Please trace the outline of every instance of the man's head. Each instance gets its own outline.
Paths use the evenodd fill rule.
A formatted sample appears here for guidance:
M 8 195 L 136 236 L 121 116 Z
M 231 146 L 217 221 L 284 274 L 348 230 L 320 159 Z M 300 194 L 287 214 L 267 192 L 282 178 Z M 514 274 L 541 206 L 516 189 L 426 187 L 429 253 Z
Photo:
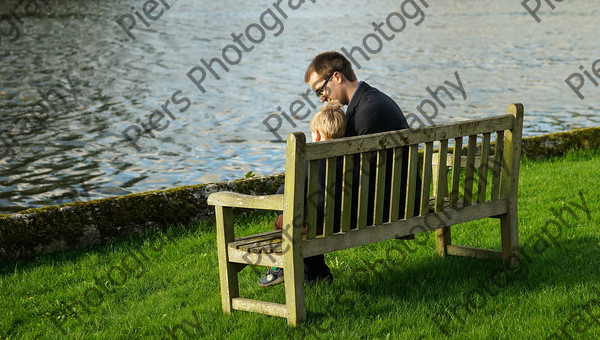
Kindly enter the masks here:
M 304 79 L 320 98 L 321 102 L 334 100 L 338 100 L 343 105 L 347 105 L 358 84 L 357 78 L 353 70 L 350 62 L 345 56 L 338 52 L 332 51 L 328 51 L 320 54 L 313 58 L 305 73 Z
M 343 137 L 345 132 L 345 114 L 342 109 L 343 105 L 338 101 L 334 100 L 323 105 L 323 106 L 313 117 L 310 122 L 311 133 L 313 142 L 317 142 L 323 140 L 328 140 Z

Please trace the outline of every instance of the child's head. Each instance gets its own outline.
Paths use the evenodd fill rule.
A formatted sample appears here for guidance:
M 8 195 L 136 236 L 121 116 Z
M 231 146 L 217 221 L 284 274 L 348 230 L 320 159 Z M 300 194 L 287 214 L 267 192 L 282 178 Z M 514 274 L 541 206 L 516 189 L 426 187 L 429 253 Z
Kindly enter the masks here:
M 328 140 L 343 137 L 345 132 L 345 114 L 342 109 L 343 105 L 339 101 L 335 100 L 330 102 L 325 103 L 321 109 L 314 115 L 310 122 L 310 126 L 312 137 L 312 141 L 315 142 L 323 140 Z

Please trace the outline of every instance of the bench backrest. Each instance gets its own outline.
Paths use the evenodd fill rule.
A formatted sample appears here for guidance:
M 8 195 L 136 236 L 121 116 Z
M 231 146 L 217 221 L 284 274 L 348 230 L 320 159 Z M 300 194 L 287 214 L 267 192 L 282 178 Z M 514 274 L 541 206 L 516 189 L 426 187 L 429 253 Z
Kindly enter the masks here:
M 284 248 L 291 246 L 296 251 L 300 251 L 298 240 L 302 240 L 302 224 L 306 217 L 306 240 L 334 235 L 334 231 L 346 232 L 355 229 L 365 229 L 369 220 L 375 225 L 429 214 L 430 199 L 435 199 L 435 212 L 444 211 L 444 204 L 454 210 L 486 202 L 502 200 L 508 205 L 508 209 L 516 209 L 516 198 L 523 118 L 523 105 L 511 104 L 506 115 L 414 129 L 408 129 L 306 144 L 304 133 L 291 133 L 287 141 L 284 208 Z M 315 199 L 319 184 L 319 163 L 325 166 L 325 183 L 322 234 L 317 233 L 317 205 Z M 339 231 L 334 226 L 334 215 L 339 215 Z M 372 197 L 368 197 L 370 180 L 372 186 Z M 419 148 L 423 148 L 423 156 L 419 156 Z M 357 200 L 352 203 L 353 195 L 358 195 Z M 466 151 L 466 163 L 461 156 Z M 452 170 L 448 174 L 448 161 Z M 370 166 L 372 162 L 377 162 L 375 167 Z

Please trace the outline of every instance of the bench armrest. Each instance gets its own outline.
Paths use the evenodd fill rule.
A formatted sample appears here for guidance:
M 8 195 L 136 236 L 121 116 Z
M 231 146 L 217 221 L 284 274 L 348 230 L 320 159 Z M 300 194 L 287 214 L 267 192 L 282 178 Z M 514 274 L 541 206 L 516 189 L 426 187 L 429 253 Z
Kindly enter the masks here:
M 216 192 L 208 196 L 207 203 L 210 205 L 225 206 L 229 207 L 254 209 L 275 210 L 283 210 L 283 194 L 273 195 L 256 196 L 243 194 L 232 192 Z

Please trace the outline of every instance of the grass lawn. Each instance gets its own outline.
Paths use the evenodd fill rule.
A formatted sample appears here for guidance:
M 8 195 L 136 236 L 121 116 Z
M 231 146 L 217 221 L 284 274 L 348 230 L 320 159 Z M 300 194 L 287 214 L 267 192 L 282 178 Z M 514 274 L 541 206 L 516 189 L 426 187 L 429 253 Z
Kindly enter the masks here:
M 556 338 L 600 339 L 600 189 L 600 151 L 573 152 L 561 158 L 541 161 L 522 160 L 519 194 L 519 231 L 522 268 L 506 271 L 499 261 L 455 257 L 439 258 L 435 255 L 434 232 L 419 234 L 415 241 L 389 241 L 327 254 L 326 259 L 335 277 L 333 284 L 320 283 L 306 288 L 308 324 L 294 329 L 288 327 L 285 319 L 238 311 L 229 316 L 223 314 L 221 308 L 214 224 L 209 223 L 187 227 L 172 227 L 163 233 L 119 241 L 112 244 L 23 261 L 0 264 L 0 337 L 11 339 L 53 338 L 100 339 L 162 338 L 273 339 L 285 338 L 358 339 L 417 339 L 444 338 L 535 339 L 546 338 L 557 332 Z M 500 249 L 499 221 L 491 219 L 467 224 L 453 230 L 453 243 Z M 264 267 L 249 267 L 240 274 L 240 290 L 243 297 L 284 303 L 284 285 L 264 289 L 257 286 L 257 279 L 265 273 Z M 236 221 L 236 231 L 241 235 L 271 230 L 275 214 L 249 214 Z

